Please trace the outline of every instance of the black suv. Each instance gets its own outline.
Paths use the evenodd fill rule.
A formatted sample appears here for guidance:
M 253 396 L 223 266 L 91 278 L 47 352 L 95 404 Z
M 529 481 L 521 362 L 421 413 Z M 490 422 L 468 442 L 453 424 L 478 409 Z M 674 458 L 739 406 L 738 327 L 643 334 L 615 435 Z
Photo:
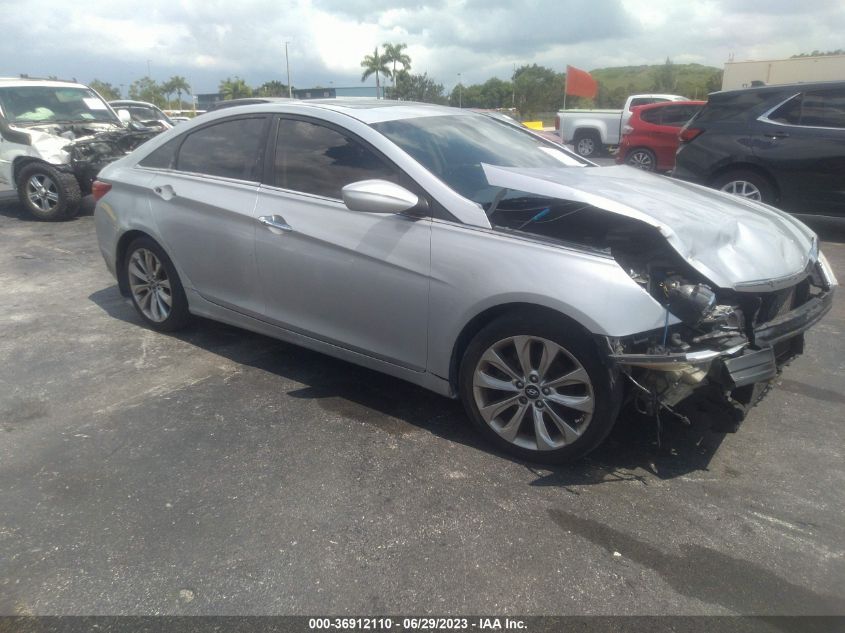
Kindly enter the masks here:
M 678 150 L 673 176 L 772 204 L 792 212 L 834 215 L 845 215 L 845 82 L 826 82 L 762 87 L 713 93 L 704 107 L 680 132 L 681 144 Z

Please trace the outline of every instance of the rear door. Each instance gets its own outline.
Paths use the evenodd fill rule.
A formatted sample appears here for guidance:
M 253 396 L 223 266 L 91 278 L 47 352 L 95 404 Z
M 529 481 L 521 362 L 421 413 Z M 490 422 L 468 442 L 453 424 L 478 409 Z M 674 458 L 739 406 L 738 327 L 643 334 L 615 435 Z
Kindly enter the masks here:
M 687 105 L 677 105 L 673 104 L 654 108 L 651 112 L 658 116 L 655 122 L 655 126 L 651 131 L 659 170 L 671 170 L 674 166 L 675 155 L 679 142 L 678 136 L 680 128 L 699 110 L 701 106 Z
M 845 88 L 831 88 L 800 93 L 759 118 L 756 126 L 753 147 L 754 154 L 776 176 L 781 194 L 780 206 L 788 210 L 810 213 L 845 214 Z
M 278 119 L 270 168 L 259 193 L 256 217 L 268 219 L 274 224 L 257 224 L 256 249 L 259 277 L 265 298 L 267 318 L 284 328 L 414 370 L 422 370 L 426 367 L 431 235 L 431 218 L 349 211 L 341 200 L 341 187 L 365 179 L 387 179 L 413 189 L 400 170 L 365 142 L 344 129 L 320 120 L 286 115 Z
M 149 196 L 155 223 L 166 248 L 196 291 L 208 300 L 231 309 L 254 314 L 262 312 L 263 299 L 257 280 L 254 250 L 255 228 L 254 213 L 270 117 L 261 115 L 235 117 L 213 122 L 174 140 L 172 148 L 166 144 L 148 156 L 140 166 L 157 170 Z

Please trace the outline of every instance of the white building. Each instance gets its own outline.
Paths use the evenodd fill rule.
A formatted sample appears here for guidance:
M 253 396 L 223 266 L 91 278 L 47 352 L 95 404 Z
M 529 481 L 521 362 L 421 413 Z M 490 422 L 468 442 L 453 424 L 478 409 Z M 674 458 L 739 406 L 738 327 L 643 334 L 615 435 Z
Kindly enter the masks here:
M 803 57 L 775 60 L 731 62 L 725 62 L 722 86 L 722 90 L 729 90 L 750 87 L 753 82 L 762 82 L 767 85 L 773 85 L 806 82 L 845 80 L 845 55 L 827 55 L 829 56 Z

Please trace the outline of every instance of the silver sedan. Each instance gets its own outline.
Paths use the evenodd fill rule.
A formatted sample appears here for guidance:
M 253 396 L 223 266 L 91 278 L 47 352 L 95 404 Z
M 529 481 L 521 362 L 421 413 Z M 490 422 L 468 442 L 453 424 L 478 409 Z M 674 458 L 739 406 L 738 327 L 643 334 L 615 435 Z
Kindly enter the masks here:
M 330 100 L 233 107 L 178 125 L 103 170 L 94 186 L 98 242 L 107 265 L 148 326 L 163 332 L 186 326 L 192 313 L 302 345 L 412 382 L 449 397 L 460 397 L 477 428 L 498 446 L 524 458 L 559 462 L 583 455 L 604 440 L 624 405 L 653 416 L 682 415 L 677 408 L 695 392 L 733 409 L 748 407 L 785 360 L 801 352 L 804 332 L 829 310 L 835 281 L 811 231 L 795 219 L 770 207 L 622 166 L 600 168 L 527 131 L 476 113 L 422 104 Z

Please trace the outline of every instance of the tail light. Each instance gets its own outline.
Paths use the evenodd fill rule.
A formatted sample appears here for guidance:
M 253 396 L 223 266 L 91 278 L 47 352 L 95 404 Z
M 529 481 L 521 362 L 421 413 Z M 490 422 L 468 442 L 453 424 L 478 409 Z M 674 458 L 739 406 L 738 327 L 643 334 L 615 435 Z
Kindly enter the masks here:
M 634 130 L 632 126 L 631 126 L 627 124 L 623 126 L 621 131 L 622 135 L 627 135 L 631 134 Z
M 557 115 L 555 117 L 554 129 L 556 130 L 560 130 L 560 117 L 561 116 Z
M 95 201 L 99 201 L 105 194 L 109 192 L 113 185 L 97 180 L 95 180 L 92 185 L 92 195 Z
M 680 142 L 685 143 L 691 142 L 693 140 L 703 132 L 703 130 L 698 128 L 684 127 L 679 131 L 679 138 Z

